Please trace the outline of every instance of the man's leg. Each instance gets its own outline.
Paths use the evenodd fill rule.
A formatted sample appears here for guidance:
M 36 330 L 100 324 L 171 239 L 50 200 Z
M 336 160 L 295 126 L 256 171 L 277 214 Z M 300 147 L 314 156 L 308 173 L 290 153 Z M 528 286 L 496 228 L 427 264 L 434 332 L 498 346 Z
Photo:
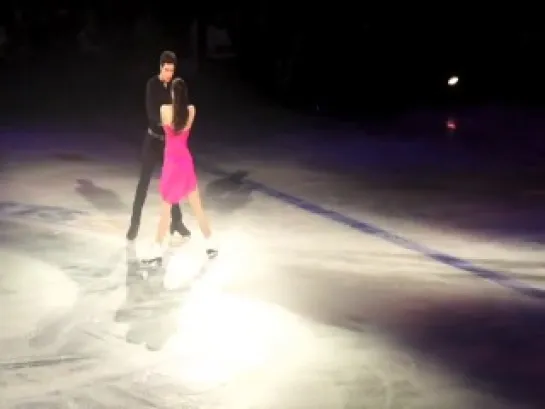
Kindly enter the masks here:
M 142 211 L 147 195 L 147 193 L 155 165 L 158 161 L 157 148 L 155 145 L 160 142 L 147 135 L 142 150 L 142 161 L 139 179 L 134 198 L 130 226 L 126 236 L 128 240 L 134 240 L 138 234 L 141 218 Z
M 191 234 L 187 228 L 182 221 L 182 216 L 180 207 L 179 203 L 171 207 L 171 220 L 170 233 L 173 234 L 177 232 L 184 237 L 189 237 Z

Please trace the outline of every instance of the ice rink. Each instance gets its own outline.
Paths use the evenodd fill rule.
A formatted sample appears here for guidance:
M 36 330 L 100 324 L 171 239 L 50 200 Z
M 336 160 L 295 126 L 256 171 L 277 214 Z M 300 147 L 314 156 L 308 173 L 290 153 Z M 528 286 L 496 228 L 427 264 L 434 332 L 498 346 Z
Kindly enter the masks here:
M 202 123 L 193 135 L 201 192 L 220 245 L 218 258 L 207 262 L 200 234 L 188 207 L 183 215 L 194 236 L 187 242 L 175 241 L 164 268 L 143 275 L 133 261 L 147 250 L 158 219 L 157 177 L 150 187 L 140 234 L 134 248 L 124 242 L 138 173 L 137 145 L 113 134 L 42 129 L 1 131 L 13 141 L 3 147 L 0 171 L 0 407 L 6 409 L 39 408 L 247 408 L 492 409 L 544 408 L 544 312 L 540 301 L 545 269 L 538 201 L 525 196 L 531 190 L 516 193 L 516 205 L 503 203 L 479 181 L 472 166 L 464 165 L 449 173 L 449 156 L 427 140 L 413 143 L 351 137 L 340 146 L 337 135 L 360 130 L 290 122 L 273 138 L 259 137 L 269 126 L 263 112 L 242 118 Z M 256 134 L 255 140 L 234 137 L 242 131 Z M 355 160 L 346 152 L 360 150 Z M 384 165 L 394 156 L 396 167 Z M 417 159 L 419 149 L 429 153 Z

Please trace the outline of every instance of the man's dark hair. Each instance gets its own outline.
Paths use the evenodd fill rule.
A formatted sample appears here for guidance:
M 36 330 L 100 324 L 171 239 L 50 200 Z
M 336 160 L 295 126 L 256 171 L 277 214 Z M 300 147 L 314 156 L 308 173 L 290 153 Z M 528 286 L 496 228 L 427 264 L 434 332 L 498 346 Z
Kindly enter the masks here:
M 166 64 L 170 64 L 177 65 L 177 58 L 174 52 L 170 51 L 164 51 L 161 53 L 160 60 L 160 65 L 161 67 Z

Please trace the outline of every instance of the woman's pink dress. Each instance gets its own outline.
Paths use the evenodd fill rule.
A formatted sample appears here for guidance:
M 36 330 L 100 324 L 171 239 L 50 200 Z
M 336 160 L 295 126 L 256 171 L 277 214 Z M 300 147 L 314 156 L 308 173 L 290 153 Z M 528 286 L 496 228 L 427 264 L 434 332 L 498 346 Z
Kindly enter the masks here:
M 176 204 L 187 198 L 187 196 L 195 190 L 197 186 L 197 180 L 192 156 L 187 145 L 190 132 L 189 130 L 177 132 L 170 126 L 164 125 L 165 137 L 165 144 L 164 159 L 160 181 L 160 194 L 165 201 L 171 204 Z

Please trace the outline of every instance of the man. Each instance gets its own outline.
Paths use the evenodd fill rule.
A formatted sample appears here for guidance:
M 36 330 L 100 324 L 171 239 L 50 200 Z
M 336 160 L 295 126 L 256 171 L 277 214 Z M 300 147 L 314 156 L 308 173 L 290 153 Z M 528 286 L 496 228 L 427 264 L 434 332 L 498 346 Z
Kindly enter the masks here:
M 160 57 L 160 72 L 148 80 L 146 88 L 146 108 L 148 120 L 148 129 L 143 146 L 141 171 L 134 199 L 130 226 L 127 233 L 127 239 L 131 241 L 135 239 L 139 230 L 142 210 L 155 166 L 162 161 L 164 150 L 164 132 L 161 124 L 160 109 L 161 105 L 171 104 L 171 82 L 175 71 L 177 60 L 176 55 L 170 51 L 164 51 Z M 170 230 L 171 234 L 178 233 L 184 237 L 190 237 L 190 232 L 183 223 L 179 205 L 173 205 L 171 212 L 171 225 Z

